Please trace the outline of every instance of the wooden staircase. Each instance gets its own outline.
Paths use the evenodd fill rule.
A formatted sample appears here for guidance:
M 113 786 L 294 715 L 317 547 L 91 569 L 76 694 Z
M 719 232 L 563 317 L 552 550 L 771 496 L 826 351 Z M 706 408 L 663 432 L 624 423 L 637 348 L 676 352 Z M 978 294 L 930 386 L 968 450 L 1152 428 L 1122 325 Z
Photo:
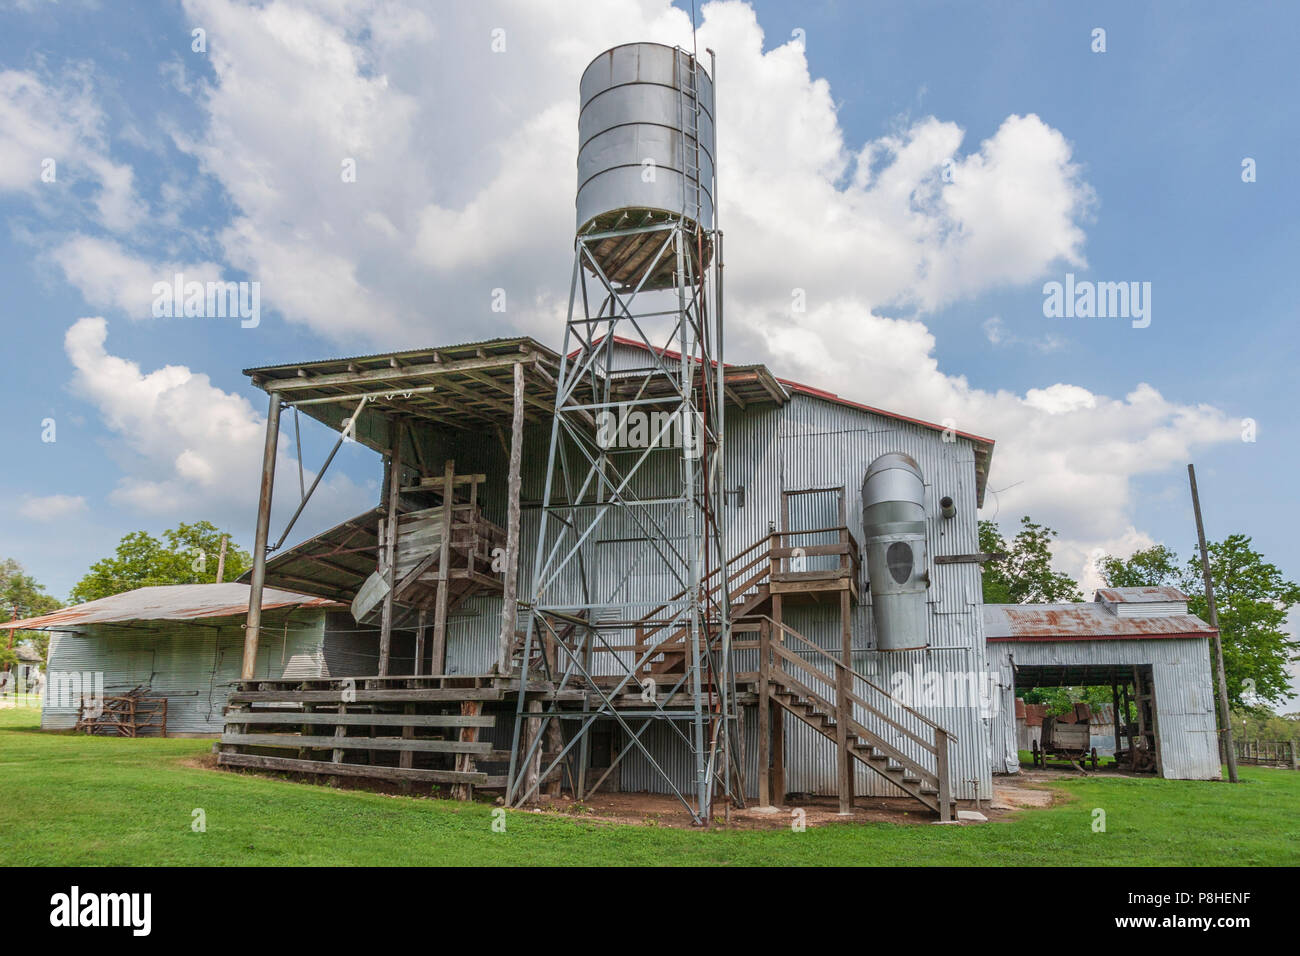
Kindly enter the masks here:
M 790 627 L 767 617 L 760 631 L 760 691 L 772 702 L 842 748 L 852 758 L 947 820 L 955 814 L 948 771 L 948 747 L 955 738 L 936 723 L 890 697 L 888 693 Z M 790 637 L 794 646 L 832 663 L 829 671 L 817 666 L 785 642 Z M 834 698 L 814 688 L 818 685 L 835 689 Z M 900 742 L 896 745 L 885 739 L 889 732 Z

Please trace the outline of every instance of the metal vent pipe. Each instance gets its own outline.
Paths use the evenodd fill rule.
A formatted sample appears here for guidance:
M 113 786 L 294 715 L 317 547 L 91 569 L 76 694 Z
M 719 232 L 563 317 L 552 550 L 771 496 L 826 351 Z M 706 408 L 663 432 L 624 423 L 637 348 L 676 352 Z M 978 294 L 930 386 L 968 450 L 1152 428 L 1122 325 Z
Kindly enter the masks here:
M 864 540 L 877 650 L 892 651 L 918 648 L 927 645 L 928 625 L 927 591 L 929 584 L 926 544 L 924 479 L 916 461 L 904 453 L 892 452 L 879 456 L 867 469 L 862 491 Z

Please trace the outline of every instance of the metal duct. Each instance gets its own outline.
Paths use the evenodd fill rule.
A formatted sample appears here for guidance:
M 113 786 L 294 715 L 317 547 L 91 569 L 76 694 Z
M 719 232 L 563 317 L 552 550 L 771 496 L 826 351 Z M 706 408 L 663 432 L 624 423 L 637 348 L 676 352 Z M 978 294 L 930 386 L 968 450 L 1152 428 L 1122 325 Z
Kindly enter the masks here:
M 927 645 L 928 625 L 927 591 L 930 583 L 927 567 L 924 495 L 924 482 L 920 468 L 914 459 L 904 453 L 892 452 L 877 457 L 867 470 L 862 489 L 864 541 L 875 630 L 876 649 L 890 651 L 919 648 Z

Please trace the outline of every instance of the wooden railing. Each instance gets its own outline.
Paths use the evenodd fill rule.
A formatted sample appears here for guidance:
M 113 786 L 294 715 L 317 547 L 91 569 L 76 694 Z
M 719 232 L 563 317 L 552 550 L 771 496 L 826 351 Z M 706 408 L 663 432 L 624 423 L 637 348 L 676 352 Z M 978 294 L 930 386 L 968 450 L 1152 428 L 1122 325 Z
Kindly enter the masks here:
M 729 558 L 725 565 L 711 569 L 701 580 L 706 607 L 717 606 L 723 599 L 722 591 L 724 580 L 727 588 L 726 595 L 733 611 L 744 607 L 746 601 L 760 594 L 760 590 L 778 573 L 791 573 L 788 567 L 790 558 L 799 554 L 809 557 L 837 554 L 843 575 L 857 581 L 860 570 L 860 560 L 856 541 L 847 527 L 834 526 L 800 531 L 771 531 Z M 660 654 L 683 654 L 688 650 L 687 639 L 691 629 L 670 616 L 670 609 L 688 594 L 688 589 L 683 588 L 627 626 L 633 631 L 633 644 L 602 644 L 591 649 L 594 654 L 633 652 L 637 661 Z M 793 543 L 808 537 L 831 534 L 838 536 L 837 542 L 803 545 Z M 709 625 L 701 635 L 701 644 L 705 645 L 716 637 L 715 615 L 709 614 Z M 568 628 L 562 635 L 567 638 L 573 636 L 573 628 Z M 649 670 L 648 662 L 642 669 Z
M 769 536 L 770 542 L 769 554 L 773 560 L 773 572 L 789 572 L 796 569 L 790 567 L 790 559 L 797 556 L 810 557 L 836 555 L 840 556 L 839 569 L 857 582 L 860 572 L 860 554 L 855 538 L 847 527 L 841 525 L 823 528 L 797 531 L 774 531 Z M 829 534 L 836 534 L 840 540 L 834 543 L 812 544 L 796 544 L 796 539 Z
M 940 806 L 949 807 L 951 796 L 948 765 L 949 744 L 957 738 L 933 720 L 902 703 L 845 662 L 784 623 L 765 615 L 751 615 L 763 622 L 759 634 L 759 669 L 760 695 L 766 699 L 776 684 L 782 686 L 835 718 L 838 736 L 842 738 L 851 733 L 869 743 L 875 751 L 886 755 L 936 789 Z M 869 718 L 891 728 L 906 741 L 932 757 L 933 766 L 916 758 L 903 747 L 893 745 L 878 731 L 870 728 L 856 717 L 855 706 Z M 787 636 L 798 647 L 830 662 L 830 671 L 824 670 L 786 645 Z M 817 684 L 835 689 L 835 699 L 831 700 L 818 691 Z M 851 745 L 845 738 L 839 742 L 842 749 Z

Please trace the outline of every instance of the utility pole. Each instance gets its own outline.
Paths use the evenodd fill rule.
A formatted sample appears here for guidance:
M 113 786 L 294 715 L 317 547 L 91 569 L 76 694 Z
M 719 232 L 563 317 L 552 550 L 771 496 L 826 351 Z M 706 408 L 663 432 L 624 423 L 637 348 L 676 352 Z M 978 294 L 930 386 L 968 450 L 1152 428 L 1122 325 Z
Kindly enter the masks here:
M 1221 639 L 1213 585 L 1195 475 L 1194 466 L 1189 462 L 1188 469 L 1192 500 L 1197 528 L 1199 548 L 1210 623 L 1214 630 L 1213 645 L 1216 665 L 1220 718 L 1224 742 L 1224 747 L 1230 782 L 1238 783 L 1238 775 L 1227 691 Z
M 224 579 L 224 567 L 227 550 L 228 536 L 223 535 L 221 539 L 216 576 L 216 583 L 223 583 Z

